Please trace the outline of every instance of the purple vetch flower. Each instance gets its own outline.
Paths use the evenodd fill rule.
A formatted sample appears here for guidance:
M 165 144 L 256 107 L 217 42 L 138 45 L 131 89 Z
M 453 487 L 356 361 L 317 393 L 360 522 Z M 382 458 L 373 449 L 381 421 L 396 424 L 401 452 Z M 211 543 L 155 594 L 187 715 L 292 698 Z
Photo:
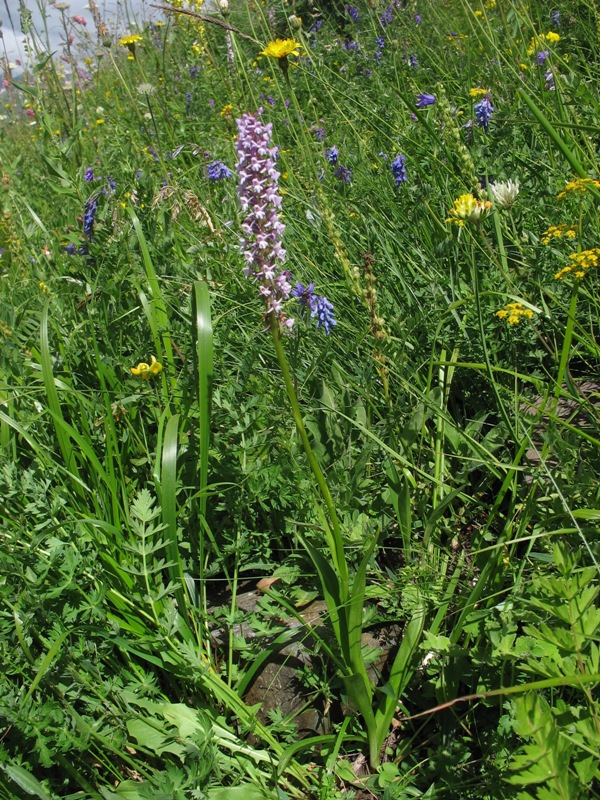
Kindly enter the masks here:
M 331 327 L 336 326 L 336 321 L 334 315 L 334 308 L 332 303 L 326 298 L 322 296 L 314 296 L 311 313 L 311 317 L 318 319 L 317 320 L 317 328 L 323 327 L 327 336 L 330 332 Z
M 326 132 L 324 128 L 320 127 L 321 128 L 316 128 L 313 132 L 314 135 L 317 140 L 318 141 L 322 142 L 325 140 L 326 136 Z
M 417 95 L 417 99 L 416 106 L 419 109 L 435 104 L 436 100 L 435 96 L 431 94 L 423 93 Z
M 84 180 L 87 182 L 92 182 L 95 180 L 93 167 L 88 167 L 85 172 L 84 176 Z
M 236 120 L 239 134 L 236 145 L 238 186 L 238 193 L 241 209 L 247 215 L 241 227 L 244 235 L 240 242 L 245 261 L 244 275 L 248 278 L 252 278 L 260 284 L 260 293 L 264 300 L 267 314 L 273 313 L 283 325 L 291 327 L 293 320 L 286 319 L 283 310 L 283 303 L 289 296 L 292 290 L 289 273 L 284 270 L 278 273 L 278 266 L 286 260 L 286 252 L 281 243 L 285 227 L 280 218 L 281 198 L 278 188 L 279 173 L 275 167 L 275 148 L 271 143 L 272 123 L 263 124 L 260 119 L 262 108 L 255 114 L 246 114 Z
M 557 27 L 560 27 L 561 23 L 560 16 L 560 12 L 556 10 L 551 13 L 551 20 L 553 24 Z
M 489 95 L 486 95 L 483 99 L 474 105 L 475 116 L 479 127 L 483 127 L 485 132 L 487 133 L 490 119 L 494 109 Z
M 408 60 L 410 65 L 413 69 L 417 69 L 418 67 L 418 58 L 416 54 L 411 54 L 413 55 L 410 55 Z
M 342 44 L 342 48 L 347 51 L 359 51 L 359 45 L 357 41 L 353 41 L 348 38 Z
M 317 328 L 323 327 L 327 335 L 332 327 L 336 325 L 336 321 L 334 317 L 333 305 L 327 298 L 314 294 L 314 283 L 311 283 L 306 287 L 299 281 L 291 292 L 291 295 L 296 298 L 300 306 L 310 310 L 310 314 L 311 318 L 316 318 L 317 322 Z
M 327 161 L 332 165 L 336 165 L 338 160 L 339 154 L 337 147 L 335 145 L 330 148 L 326 149 L 324 154 Z
M 84 233 L 90 240 L 93 235 L 93 229 L 97 207 L 97 198 L 91 198 L 86 201 L 84 205 Z
M 347 183 L 351 183 L 352 170 L 340 164 L 333 173 L 335 177 L 342 182 Z
M 318 32 L 321 28 L 323 24 L 323 20 L 321 19 L 317 19 L 312 26 L 309 32 Z
M 67 245 L 66 245 L 64 249 L 66 253 L 72 256 L 76 254 L 77 249 L 75 244 L 71 243 Z
M 406 157 L 400 153 L 390 164 L 390 168 L 394 177 L 397 187 L 406 182 L 407 180 L 406 167 L 405 169 Z
M 421 24 L 422 19 L 421 15 L 417 13 L 417 14 L 414 15 L 414 21 L 417 26 Z
M 207 166 L 208 176 L 209 180 L 216 181 L 232 177 L 233 173 L 222 161 L 215 161 Z
M 542 66 L 547 59 L 550 55 L 550 50 L 544 50 L 538 52 L 535 58 L 535 62 L 536 66 Z
M 392 6 L 388 5 L 384 11 L 380 18 L 380 22 L 383 28 L 392 23 Z
M 551 68 L 545 73 L 545 84 L 544 89 L 547 91 L 555 91 L 555 80 L 553 72 Z
M 108 187 L 113 193 L 117 188 L 117 184 L 112 177 L 110 177 L 110 176 L 106 178 Z
M 347 4 L 346 9 L 349 15 L 355 24 L 359 22 L 359 13 L 358 8 L 348 5 Z

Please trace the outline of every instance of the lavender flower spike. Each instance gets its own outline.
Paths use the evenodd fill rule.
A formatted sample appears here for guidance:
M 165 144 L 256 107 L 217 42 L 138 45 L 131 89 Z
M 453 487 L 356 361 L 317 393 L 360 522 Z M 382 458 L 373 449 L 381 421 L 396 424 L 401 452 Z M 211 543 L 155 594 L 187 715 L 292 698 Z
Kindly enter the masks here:
M 286 319 L 283 310 L 283 303 L 290 295 L 292 288 L 289 272 L 277 268 L 286 260 L 286 252 L 282 245 L 282 238 L 285 227 L 280 219 L 281 197 L 278 190 L 279 173 L 274 166 L 278 148 L 271 146 L 272 123 L 261 124 L 262 107 L 257 114 L 246 114 L 236 120 L 239 134 L 236 146 L 237 158 L 238 194 L 242 211 L 247 215 L 241 227 L 244 235 L 240 242 L 245 261 L 244 275 L 260 283 L 260 293 L 266 303 L 266 314 L 274 313 L 281 323 L 290 328 L 294 320 Z

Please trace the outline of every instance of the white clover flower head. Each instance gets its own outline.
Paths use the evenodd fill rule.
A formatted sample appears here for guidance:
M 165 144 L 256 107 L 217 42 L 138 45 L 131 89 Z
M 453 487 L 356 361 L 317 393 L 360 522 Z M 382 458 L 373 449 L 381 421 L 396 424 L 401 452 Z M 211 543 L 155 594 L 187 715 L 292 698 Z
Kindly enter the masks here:
M 507 180 L 509 181 L 491 184 L 489 188 L 494 204 L 500 208 L 510 208 L 514 203 L 519 193 L 519 185 L 518 181 Z
M 224 13 L 228 12 L 229 8 L 229 4 L 228 0 L 219 0 L 219 1 L 218 5 L 221 12 Z

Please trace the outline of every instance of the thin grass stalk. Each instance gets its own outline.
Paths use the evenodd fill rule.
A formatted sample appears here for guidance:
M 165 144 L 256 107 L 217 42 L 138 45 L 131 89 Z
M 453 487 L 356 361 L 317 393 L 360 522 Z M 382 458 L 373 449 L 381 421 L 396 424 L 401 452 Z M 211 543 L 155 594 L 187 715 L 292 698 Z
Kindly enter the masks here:
M 340 600 L 344 603 L 348 598 L 349 577 L 345 557 L 343 539 L 333 499 L 323 473 L 313 452 L 303 420 L 302 415 L 295 391 L 294 385 L 283 346 L 278 321 L 273 313 L 270 317 L 271 331 L 277 358 L 282 374 L 295 423 L 312 472 L 326 506 L 331 526 L 332 538 L 331 554 L 340 578 L 342 594 Z

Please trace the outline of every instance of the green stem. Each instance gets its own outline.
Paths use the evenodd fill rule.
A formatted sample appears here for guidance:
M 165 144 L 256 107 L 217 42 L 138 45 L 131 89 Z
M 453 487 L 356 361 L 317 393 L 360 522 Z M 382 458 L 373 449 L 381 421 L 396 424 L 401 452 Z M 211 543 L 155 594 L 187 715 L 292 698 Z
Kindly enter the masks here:
M 303 420 L 301 411 L 296 394 L 292 377 L 284 350 L 278 321 L 274 314 L 270 314 L 270 326 L 278 362 L 282 373 L 297 430 L 299 434 L 313 474 L 326 506 L 331 526 L 332 537 L 329 541 L 333 559 L 339 575 L 341 590 L 347 596 L 341 600 L 347 599 L 349 589 L 348 572 L 344 554 L 343 539 L 334 503 L 325 478 L 312 449 Z
M 516 433 L 504 406 L 494 376 L 486 340 L 486 336 L 481 304 L 479 280 L 479 274 L 475 258 L 474 248 L 472 245 L 471 250 L 471 269 L 475 303 L 478 321 L 478 324 L 486 369 L 496 400 L 499 412 L 508 430 L 511 434 L 515 443 L 517 440 Z
M 573 287 L 567 322 L 558 373 L 554 393 L 555 399 L 559 398 L 568 366 L 575 321 L 575 316 L 578 296 L 579 282 L 575 280 Z

